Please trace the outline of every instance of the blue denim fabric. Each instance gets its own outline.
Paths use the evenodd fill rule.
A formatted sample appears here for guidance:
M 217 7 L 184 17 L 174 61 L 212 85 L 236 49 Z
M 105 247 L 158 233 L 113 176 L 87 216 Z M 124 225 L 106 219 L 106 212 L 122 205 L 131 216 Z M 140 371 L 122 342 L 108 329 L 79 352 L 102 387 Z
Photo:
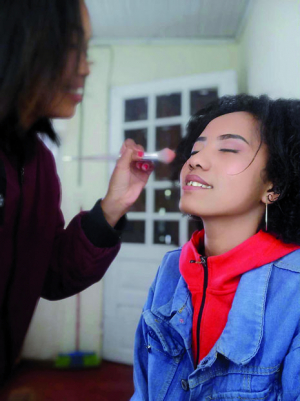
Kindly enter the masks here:
M 300 401 L 300 251 L 296 251 L 272 263 L 250 271 L 242 276 L 223 332 L 211 351 L 195 369 L 192 354 L 192 321 L 193 311 L 190 292 L 179 271 L 180 249 L 166 254 L 151 287 L 136 333 L 134 361 L 134 374 L 135 392 L 131 400 L 169 401 L 198 400 L 227 400 Z

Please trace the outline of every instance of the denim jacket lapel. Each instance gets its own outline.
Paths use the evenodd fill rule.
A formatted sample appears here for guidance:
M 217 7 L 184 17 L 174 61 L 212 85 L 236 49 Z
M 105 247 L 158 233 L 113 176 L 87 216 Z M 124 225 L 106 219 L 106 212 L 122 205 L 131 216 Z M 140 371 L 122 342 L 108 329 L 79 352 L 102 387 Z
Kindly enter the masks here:
M 222 354 L 228 359 L 237 364 L 247 364 L 257 353 L 262 340 L 263 332 L 265 308 L 268 286 L 273 264 L 271 263 L 258 268 L 254 269 L 242 275 L 229 315 L 227 323 L 223 331 L 221 336 L 207 356 L 202 360 L 198 366 L 199 368 L 211 366 L 216 359 L 218 353 Z M 153 306 L 151 311 L 165 321 L 180 335 L 184 342 L 186 349 L 191 352 L 192 340 L 192 327 L 193 311 L 190 293 L 182 276 L 179 281 L 174 295 L 169 302 L 157 308 Z
M 251 270 L 242 276 L 229 314 L 227 323 L 221 336 L 211 351 L 206 359 L 210 359 L 211 365 L 215 359 L 217 352 L 224 355 L 228 359 L 237 364 L 246 364 L 256 355 L 259 349 L 263 335 L 265 308 L 269 281 L 272 269 L 272 262 L 259 268 Z
M 172 297 L 168 303 L 157 308 L 152 308 L 153 313 L 159 316 L 169 324 L 181 337 L 187 350 L 191 349 L 192 343 L 192 332 L 193 310 L 191 299 L 191 296 L 186 283 L 182 276 L 180 278 L 173 297 Z

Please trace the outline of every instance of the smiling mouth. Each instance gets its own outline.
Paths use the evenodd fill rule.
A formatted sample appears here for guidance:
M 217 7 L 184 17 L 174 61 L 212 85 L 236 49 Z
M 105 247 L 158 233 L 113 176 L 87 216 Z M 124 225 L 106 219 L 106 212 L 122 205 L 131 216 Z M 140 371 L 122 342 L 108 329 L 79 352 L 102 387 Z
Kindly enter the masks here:
M 67 92 L 72 94 L 77 95 L 83 96 L 84 92 L 84 88 L 82 87 L 78 87 L 80 88 L 69 88 L 68 87 Z
M 205 189 L 212 189 L 212 186 L 208 185 L 205 185 L 201 183 L 194 181 L 190 181 L 186 182 L 187 187 L 188 186 L 197 187 L 201 187 Z

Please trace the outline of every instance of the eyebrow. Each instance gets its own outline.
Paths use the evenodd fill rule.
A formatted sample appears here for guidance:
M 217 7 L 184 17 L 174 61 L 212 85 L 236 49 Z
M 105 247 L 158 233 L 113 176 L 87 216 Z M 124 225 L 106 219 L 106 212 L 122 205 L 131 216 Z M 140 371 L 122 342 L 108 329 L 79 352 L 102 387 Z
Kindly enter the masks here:
M 217 139 L 221 140 L 234 139 L 238 139 L 243 141 L 249 145 L 250 145 L 248 141 L 243 137 L 237 134 L 224 134 L 217 137 Z M 199 136 L 196 140 L 195 142 L 202 142 L 206 141 L 207 138 L 205 137 Z

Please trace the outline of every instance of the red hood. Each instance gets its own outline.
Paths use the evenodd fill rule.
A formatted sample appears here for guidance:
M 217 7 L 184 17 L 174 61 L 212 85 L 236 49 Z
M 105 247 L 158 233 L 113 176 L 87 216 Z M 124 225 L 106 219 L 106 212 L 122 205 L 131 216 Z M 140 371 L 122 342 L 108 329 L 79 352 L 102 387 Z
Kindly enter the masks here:
M 272 235 L 259 230 L 259 232 L 231 250 L 221 255 L 208 257 L 207 264 L 209 271 L 209 288 L 220 291 L 229 290 L 230 284 L 247 271 L 259 267 L 276 260 L 295 250 L 300 248 L 300 246 L 293 244 L 286 244 L 276 238 Z M 194 232 L 190 240 L 183 246 L 180 259 L 180 271 L 188 284 L 190 290 L 197 290 L 200 284 L 202 289 L 202 283 L 199 283 L 199 269 L 194 269 L 197 265 L 189 263 L 190 260 L 200 260 L 200 256 L 198 249 L 204 248 L 204 230 Z

